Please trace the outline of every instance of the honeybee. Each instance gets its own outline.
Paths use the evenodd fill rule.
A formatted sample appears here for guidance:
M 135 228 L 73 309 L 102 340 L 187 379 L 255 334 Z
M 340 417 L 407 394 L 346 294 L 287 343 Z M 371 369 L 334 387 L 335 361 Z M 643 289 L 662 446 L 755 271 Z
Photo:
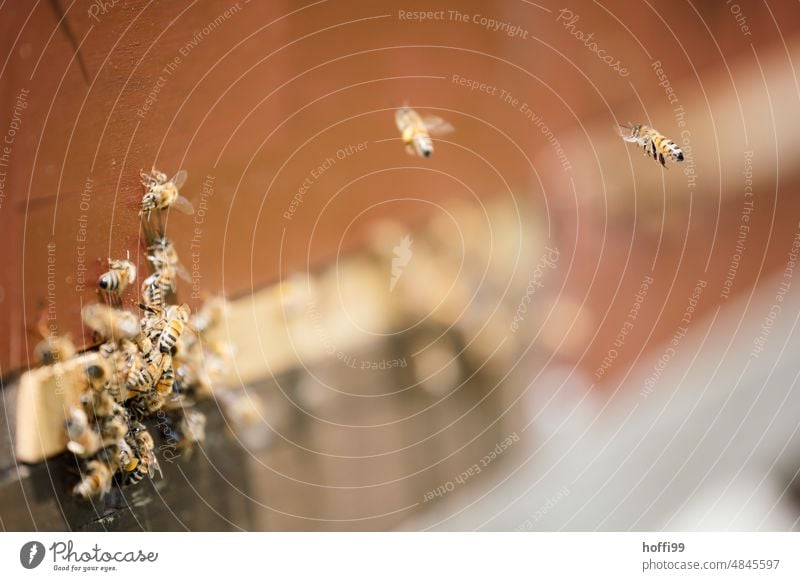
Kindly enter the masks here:
M 145 476 L 150 476 L 151 480 L 157 471 L 161 476 L 161 470 L 154 451 L 155 447 L 153 439 L 150 434 L 142 424 L 137 424 L 134 429 L 133 436 L 133 449 L 135 457 L 133 461 L 129 464 L 126 477 L 127 483 L 137 483 L 144 479 Z
M 160 366 L 160 376 L 155 386 L 156 392 L 162 395 L 166 395 L 172 392 L 175 380 L 175 376 L 172 362 L 172 358 L 169 354 L 164 354 Z
M 34 356 L 36 361 L 42 365 L 50 365 L 68 360 L 76 355 L 77 350 L 74 344 L 68 335 L 60 336 L 50 333 L 43 312 L 41 317 L 37 326 L 37 330 L 42 339 L 36 346 L 34 350 Z
M 207 299 L 196 313 L 192 317 L 191 322 L 194 329 L 201 335 L 218 325 L 224 317 L 227 309 L 227 303 L 224 297 L 218 296 Z
M 92 304 L 84 307 L 82 311 L 83 322 L 98 335 L 104 339 L 118 342 L 124 339 L 135 340 L 140 333 L 141 329 L 139 320 L 133 313 L 113 308 L 107 305 L 99 304 Z
M 615 128 L 616 132 L 627 142 L 636 143 L 641 146 L 645 155 L 650 156 L 664 167 L 666 167 L 665 156 L 674 162 L 681 162 L 685 159 L 682 151 L 675 143 L 664 136 L 654 129 L 644 124 L 629 124 L 625 125 L 617 125 Z
M 69 440 L 67 444 L 67 449 L 77 456 L 86 457 L 93 455 L 102 447 L 102 441 L 100 435 L 92 429 L 87 414 L 80 408 L 74 407 L 70 409 L 69 416 L 65 423 L 66 430 Z
M 135 457 L 132 449 L 124 435 L 102 450 L 98 456 L 98 459 L 103 459 L 113 473 L 119 471 L 128 472 L 136 466 L 133 462 Z
M 92 422 L 100 422 L 113 413 L 113 406 L 114 402 L 112 397 L 107 392 L 101 391 L 88 390 L 80 396 L 80 402 L 84 410 Z
M 186 303 L 180 306 L 172 305 L 168 306 L 165 313 L 167 322 L 161 333 L 158 344 L 159 350 L 163 353 L 170 353 L 175 346 L 189 321 L 189 317 L 191 313 L 189 306 Z
M 142 199 L 141 208 L 139 215 L 149 214 L 154 210 L 164 210 L 172 208 L 187 214 L 192 214 L 194 209 L 191 203 L 187 199 L 180 195 L 179 190 L 186 181 L 188 174 L 185 170 L 180 170 L 170 179 L 162 172 L 152 169 L 149 174 L 140 172 L 146 192 Z
M 155 309 L 163 308 L 164 304 L 164 292 L 163 288 L 164 284 L 161 279 L 161 273 L 155 272 L 146 278 L 143 282 L 141 289 L 142 301 L 145 306 Z
M 88 498 L 94 496 L 105 496 L 110 490 L 112 482 L 113 472 L 105 462 L 100 460 L 92 460 L 87 463 L 86 471 L 81 480 L 73 489 L 73 493 L 84 498 Z
M 205 415 L 201 412 L 192 408 L 184 409 L 184 411 L 178 425 L 178 431 L 181 437 L 178 443 L 179 448 L 190 454 L 194 443 L 203 443 L 205 440 L 205 429 L 207 420 Z
M 436 116 L 427 116 L 423 118 L 415 111 L 408 106 L 404 106 L 396 111 L 395 117 L 396 125 L 401 134 L 407 152 L 411 155 L 415 154 L 421 157 L 430 157 L 433 152 L 433 146 L 431 134 L 445 134 L 455 130 L 451 124 Z
M 108 260 L 109 270 L 100 276 L 98 282 L 98 286 L 106 292 L 117 294 L 122 294 L 129 284 L 135 282 L 137 271 L 136 267 L 130 260 L 124 259 L 112 260 L 110 257 Z
M 126 410 L 120 405 L 115 403 L 112 415 L 103 422 L 100 432 L 104 445 L 107 446 L 116 442 L 125 437 L 128 431 L 128 425 L 127 420 L 128 416 Z
M 101 355 L 99 353 L 89 364 L 84 367 L 89 385 L 93 390 L 101 391 L 107 388 L 112 378 L 112 371 L 111 362 Z
M 139 393 L 144 393 L 149 392 L 156 380 L 155 375 L 158 366 L 152 362 L 145 362 L 141 355 L 137 353 L 130 356 L 126 383 L 126 387 L 128 391 Z
M 174 281 L 175 275 L 180 276 L 185 282 L 191 282 L 191 276 L 183 265 L 181 264 L 173 243 L 165 236 L 161 236 L 153 241 L 153 242 L 148 248 L 148 260 L 153 264 L 153 268 L 158 272 L 166 271 L 171 275 L 172 281 L 172 290 L 174 290 Z

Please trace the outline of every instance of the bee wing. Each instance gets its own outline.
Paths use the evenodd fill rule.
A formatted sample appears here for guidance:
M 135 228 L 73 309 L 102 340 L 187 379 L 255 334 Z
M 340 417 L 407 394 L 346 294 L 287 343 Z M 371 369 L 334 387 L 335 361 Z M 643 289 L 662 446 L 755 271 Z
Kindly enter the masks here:
M 450 123 L 437 116 L 427 116 L 423 118 L 423 124 L 429 133 L 441 135 L 453 132 L 456 129 Z
M 639 142 L 638 138 L 634 137 L 632 134 L 632 127 L 627 125 L 618 124 L 613 127 L 615 131 L 625 142 Z
M 185 183 L 188 177 L 188 172 L 185 170 L 179 170 L 175 175 L 170 181 L 174 184 L 176 188 L 180 189 Z
M 181 195 L 177 195 L 176 197 L 170 205 L 170 207 L 175 209 L 185 214 L 190 215 L 194 213 L 194 208 L 191 202 L 187 199 Z
M 405 108 L 400 108 L 395 113 L 395 121 L 397 129 L 402 132 L 406 124 L 405 118 L 406 116 L 406 112 Z
M 190 283 L 193 281 L 190 274 L 183 264 L 179 263 L 174 264 L 174 268 L 178 276 L 183 280 Z
M 152 479 L 157 471 L 159 477 L 163 478 L 163 474 L 159 463 L 157 458 L 153 452 L 152 457 L 152 462 L 150 468 L 150 473 L 149 475 Z

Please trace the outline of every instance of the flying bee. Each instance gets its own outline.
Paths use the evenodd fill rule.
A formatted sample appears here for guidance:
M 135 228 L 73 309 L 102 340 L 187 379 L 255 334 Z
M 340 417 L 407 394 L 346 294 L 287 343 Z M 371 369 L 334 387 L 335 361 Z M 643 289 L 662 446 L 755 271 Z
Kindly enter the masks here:
M 68 418 L 65 423 L 68 438 L 67 449 L 77 456 L 86 457 L 93 455 L 102 447 L 102 441 L 100 435 L 92 429 L 87 415 L 81 408 L 72 407 Z
M 137 271 L 136 266 L 128 259 L 121 259 L 113 260 L 109 257 L 108 262 L 109 270 L 100 276 L 98 282 L 98 286 L 103 290 L 107 292 L 119 295 L 126 289 L 129 284 L 135 282 Z
M 191 322 L 193 326 L 200 335 L 217 326 L 224 319 L 228 306 L 225 298 L 217 295 L 206 300 L 200 308 L 193 316 Z
M 160 336 L 158 344 L 159 350 L 163 353 L 170 353 L 175 346 L 189 321 L 189 317 L 191 313 L 189 306 L 186 303 L 180 306 L 172 305 L 168 306 L 165 313 L 167 322 Z
M 140 322 L 136 315 L 130 312 L 117 309 L 107 305 L 99 304 L 91 304 L 84 307 L 82 311 L 83 322 L 98 335 L 104 339 L 118 342 L 126 339 L 135 340 L 141 331 Z
M 88 498 L 94 496 L 105 496 L 110 490 L 112 482 L 113 472 L 105 462 L 100 460 L 92 460 L 87 463 L 87 469 L 81 480 L 73 489 L 73 493 L 84 498 Z
M 454 130 L 451 124 L 436 116 L 430 116 L 422 117 L 415 111 L 408 106 L 404 106 L 396 111 L 395 118 L 396 125 L 401 134 L 407 152 L 411 155 L 415 154 L 421 157 L 430 157 L 433 152 L 433 146 L 431 135 L 439 135 L 448 133 Z
M 154 210 L 164 210 L 172 208 L 187 214 L 192 214 L 194 209 L 191 203 L 178 192 L 184 184 L 188 176 L 186 170 L 179 170 L 172 179 L 167 179 L 166 174 L 153 169 L 149 174 L 141 172 L 143 184 L 146 188 L 146 192 L 142 199 L 141 208 L 139 215 L 149 214 Z
M 45 317 L 45 311 L 43 311 L 40 318 L 36 329 L 42 340 L 36 346 L 34 350 L 34 357 L 37 362 L 42 365 L 50 365 L 72 359 L 76 354 L 78 350 L 68 335 L 60 336 L 50 332 Z
M 654 129 L 646 125 L 640 124 L 628 124 L 626 125 L 617 125 L 615 128 L 616 132 L 627 142 L 636 143 L 641 146 L 645 155 L 650 156 L 664 167 L 666 167 L 666 157 L 675 162 L 681 162 L 685 159 L 682 151 L 675 143 L 664 136 Z

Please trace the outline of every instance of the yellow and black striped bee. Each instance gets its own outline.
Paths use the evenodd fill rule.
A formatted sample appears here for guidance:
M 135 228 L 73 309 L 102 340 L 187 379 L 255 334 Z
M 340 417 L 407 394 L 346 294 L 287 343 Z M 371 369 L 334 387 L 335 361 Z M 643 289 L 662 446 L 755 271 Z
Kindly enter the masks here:
M 126 289 L 129 284 L 135 282 L 137 271 L 136 266 L 129 260 L 122 259 L 114 260 L 108 259 L 109 270 L 100 276 L 98 282 L 99 287 L 108 293 L 120 294 Z
M 401 134 L 402 139 L 406 147 L 406 151 L 411 155 L 415 154 L 421 157 L 430 157 L 433 152 L 433 146 L 431 134 L 444 134 L 455 130 L 451 124 L 436 116 L 421 117 L 418 113 L 408 106 L 404 106 L 397 110 L 395 116 L 396 125 Z
M 152 437 L 143 424 L 138 424 L 133 427 L 133 438 L 132 447 L 135 457 L 126 468 L 126 482 L 135 484 L 141 481 L 147 476 L 152 479 L 156 471 L 161 475 L 161 470 L 155 452 L 155 445 Z
M 136 353 L 131 356 L 129 360 L 128 371 L 126 381 L 127 390 L 136 393 L 146 393 L 152 388 L 156 380 L 157 364 L 145 360 L 140 354 Z
M 162 395 L 166 395 L 172 392 L 175 380 L 175 376 L 172 361 L 172 357 L 168 354 L 163 354 L 163 355 L 160 367 L 160 376 L 155 386 L 156 392 Z
M 667 138 L 651 127 L 641 124 L 630 124 L 626 125 L 617 125 L 615 129 L 620 136 L 627 142 L 636 143 L 641 146 L 646 156 L 651 156 L 664 167 L 666 167 L 666 157 L 675 162 L 682 162 L 684 159 L 684 155 L 681 149 L 672 141 Z
M 164 305 L 164 296 L 163 283 L 161 279 L 162 276 L 160 272 L 155 272 L 146 278 L 143 282 L 141 290 L 142 302 L 145 306 L 155 309 L 161 309 Z
M 146 213 L 148 214 L 154 210 L 165 210 L 172 207 L 186 214 L 192 214 L 194 210 L 192 205 L 187 199 L 180 195 L 179 191 L 186 181 L 188 175 L 185 170 L 178 171 L 175 176 L 170 179 L 163 172 L 153 169 L 149 174 L 141 172 L 142 181 L 146 191 L 141 203 L 140 216 Z
M 159 350 L 163 353 L 170 353 L 176 345 L 185 328 L 189 321 L 189 317 L 191 313 L 189 306 L 186 303 L 180 306 L 170 305 L 166 310 L 166 324 L 161 333 L 158 344 Z

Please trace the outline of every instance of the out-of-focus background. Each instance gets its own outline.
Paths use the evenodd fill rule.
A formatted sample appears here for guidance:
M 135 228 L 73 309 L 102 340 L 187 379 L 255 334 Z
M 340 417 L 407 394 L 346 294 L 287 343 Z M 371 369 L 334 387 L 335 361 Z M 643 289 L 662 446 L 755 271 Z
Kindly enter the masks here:
M 0 374 L 3 378 L 0 448 L 0 524 L 5 529 L 289 530 L 484 529 L 513 530 L 741 529 L 792 530 L 798 528 L 800 452 L 796 321 L 800 318 L 800 201 L 798 189 L 800 17 L 796 1 L 751 3 L 551 2 L 237 2 L 169 3 L 48 0 L 0 7 L 0 134 L 0 239 L 5 250 L 0 281 Z M 80 306 L 97 301 L 94 282 L 110 258 L 130 253 L 145 270 L 138 207 L 142 194 L 140 170 L 190 173 L 182 192 L 196 206 L 194 216 L 169 213 L 165 227 L 192 279 L 179 285 L 177 297 L 197 309 L 205 297 L 222 294 L 231 302 L 223 335 L 237 350 L 228 378 L 206 405 L 209 439 L 189 457 L 165 463 L 165 478 L 89 506 L 69 497 L 76 476 L 55 457 L 32 462 L 14 453 L 19 421 L 17 378 L 31 366 L 42 319 L 88 348 L 92 338 L 81 328 Z M 456 131 L 436 139 L 430 159 L 407 156 L 394 123 L 394 111 L 404 104 L 451 122 Z M 615 123 L 650 124 L 684 149 L 685 161 L 663 168 L 614 134 Z M 133 309 L 141 299 L 133 287 L 123 299 Z

